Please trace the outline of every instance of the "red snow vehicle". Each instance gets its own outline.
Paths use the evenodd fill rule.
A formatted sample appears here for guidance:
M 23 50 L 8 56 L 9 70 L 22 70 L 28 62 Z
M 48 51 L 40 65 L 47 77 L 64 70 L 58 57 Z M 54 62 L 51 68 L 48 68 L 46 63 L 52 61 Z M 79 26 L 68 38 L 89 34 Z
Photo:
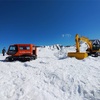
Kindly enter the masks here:
M 6 57 L 6 61 L 17 61 L 15 60 L 24 61 L 29 61 L 34 59 L 34 61 L 37 57 L 37 49 L 35 45 L 31 44 L 13 44 L 15 45 L 10 45 L 8 49 L 7 54 L 10 56 Z

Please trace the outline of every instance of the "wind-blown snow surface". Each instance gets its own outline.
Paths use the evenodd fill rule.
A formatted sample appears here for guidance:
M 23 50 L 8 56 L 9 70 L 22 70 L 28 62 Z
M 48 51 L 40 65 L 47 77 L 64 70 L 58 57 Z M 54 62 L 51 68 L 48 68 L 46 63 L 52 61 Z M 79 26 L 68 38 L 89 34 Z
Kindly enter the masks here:
M 74 58 L 70 58 L 66 56 L 66 53 L 69 51 L 75 50 L 75 47 L 63 47 L 58 50 L 56 47 L 57 46 L 46 46 L 45 48 L 43 47 L 38 48 L 38 58 L 35 60 L 28 62 L 18 62 L 20 61 L 12 62 L 4 62 L 5 56 L 4 58 L 1 54 L 0 57 L 0 100 L 100 100 L 100 57 L 92 58 L 94 57 L 89 57 L 85 59 L 81 60 L 78 60 Z M 86 48 L 83 45 L 84 49 Z

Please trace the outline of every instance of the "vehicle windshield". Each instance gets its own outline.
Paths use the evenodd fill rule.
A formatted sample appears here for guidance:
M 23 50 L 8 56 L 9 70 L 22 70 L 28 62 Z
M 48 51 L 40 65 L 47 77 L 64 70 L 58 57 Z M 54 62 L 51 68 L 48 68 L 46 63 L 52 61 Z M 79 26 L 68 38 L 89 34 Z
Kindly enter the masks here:
M 13 45 L 9 47 L 9 50 L 12 51 L 16 51 L 17 49 L 18 48 L 14 45 Z
M 16 54 L 18 50 L 17 46 L 15 45 L 11 45 L 8 50 L 7 54 L 10 55 Z

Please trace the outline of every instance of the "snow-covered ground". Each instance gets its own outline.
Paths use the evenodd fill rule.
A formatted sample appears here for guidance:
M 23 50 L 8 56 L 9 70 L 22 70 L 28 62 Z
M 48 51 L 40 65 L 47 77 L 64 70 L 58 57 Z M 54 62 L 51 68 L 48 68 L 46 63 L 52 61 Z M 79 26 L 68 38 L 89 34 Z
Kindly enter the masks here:
M 60 47 L 56 45 L 54 46 L 39 47 L 38 50 L 38 58 L 35 60 L 27 62 L 18 62 L 20 61 L 12 62 L 4 62 L 5 56 L 0 55 L 0 100 L 100 100 L 100 57 L 94 57 L 96 58 L 90 57 L 86 58 L 82 60 L 78 60 L 74 58 L 70 58 L 66 56 L 67 52 L 71 51 L 75 51 L 75 47 L 65 47 L 59 48 Z M 83 43 L 83 46 L 81 50 L 83 51 L 87 48 L 86 47 Z

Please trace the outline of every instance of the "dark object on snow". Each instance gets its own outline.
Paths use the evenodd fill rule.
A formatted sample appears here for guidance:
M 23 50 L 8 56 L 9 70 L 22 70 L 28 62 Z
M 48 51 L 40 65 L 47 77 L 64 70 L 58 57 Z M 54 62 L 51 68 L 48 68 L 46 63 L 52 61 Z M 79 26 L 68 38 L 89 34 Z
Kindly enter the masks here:
M 5 56 L 6 50 L 7 49 L 3 48 L 2 51 L 3 56 Z

